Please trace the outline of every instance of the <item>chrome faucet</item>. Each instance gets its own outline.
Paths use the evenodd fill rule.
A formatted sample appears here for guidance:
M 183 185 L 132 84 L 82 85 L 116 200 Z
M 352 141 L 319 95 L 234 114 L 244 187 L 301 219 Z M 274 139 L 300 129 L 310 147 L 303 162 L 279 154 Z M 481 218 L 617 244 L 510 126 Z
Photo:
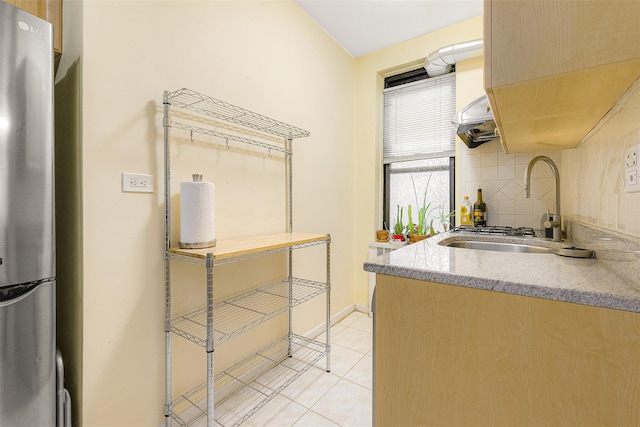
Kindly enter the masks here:
M 549 165 L 554 174 L 555 184 L 555 202 L 553 220 L 548 217 L 544 224 L 544 228 L 553 228 L 553 240 L 558 242 L 562 240 L 561 220 L 560 211 L 560 183 L 559 172 L 557 166 L 552 159 L 546 156 L 537 156 L 530 161 L 525 172 L 524 183 L 525 198 L 530 198 L 530 179 L 533 166 L 539 161 L 543 161 Z

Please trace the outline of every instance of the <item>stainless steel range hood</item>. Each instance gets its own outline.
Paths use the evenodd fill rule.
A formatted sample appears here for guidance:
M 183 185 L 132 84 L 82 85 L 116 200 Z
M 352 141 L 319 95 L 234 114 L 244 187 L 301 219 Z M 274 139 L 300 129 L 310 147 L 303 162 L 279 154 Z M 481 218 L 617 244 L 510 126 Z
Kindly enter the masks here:
M 499 136 L 493 114 L 486 95 L 472 102 L 457 113 L 452 122 L 456 127 L 456 132 L 463 142 L 470 148 L 475 148 L 483 143 L 495 140 L 499 140 Z

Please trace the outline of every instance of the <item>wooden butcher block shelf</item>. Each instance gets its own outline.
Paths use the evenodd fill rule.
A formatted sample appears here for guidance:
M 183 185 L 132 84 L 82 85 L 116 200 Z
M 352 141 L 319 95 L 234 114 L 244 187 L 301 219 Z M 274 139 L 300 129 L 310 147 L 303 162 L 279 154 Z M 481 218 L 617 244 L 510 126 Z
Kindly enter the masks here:
M 218 241 L 215 247 L 199 249 L 183 249 L 176 247 L 169 249 L 169 253 L 200 259 L 206 259 L 207 255 L 211 254 L 214 259 L 223 259 L 256 254 L 263 252 L 287 248 L 293 246 L 312 244 L 319 244 L 323 243 L 329 239 L 328 234 L 286 233 L 276 234 Z

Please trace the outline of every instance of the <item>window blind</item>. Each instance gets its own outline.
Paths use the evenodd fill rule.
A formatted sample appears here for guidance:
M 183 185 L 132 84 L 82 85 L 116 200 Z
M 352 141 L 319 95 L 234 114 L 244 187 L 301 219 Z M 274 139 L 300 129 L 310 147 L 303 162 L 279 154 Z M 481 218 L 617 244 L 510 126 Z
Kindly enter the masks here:
M 451 122 L 455 114 L 455 72 L 443 76 L 424 80 L 384 90 L 383 159 L 385 163 L 414 159 L 447 156 L 453 156 L 455 152 L 455 129 Z

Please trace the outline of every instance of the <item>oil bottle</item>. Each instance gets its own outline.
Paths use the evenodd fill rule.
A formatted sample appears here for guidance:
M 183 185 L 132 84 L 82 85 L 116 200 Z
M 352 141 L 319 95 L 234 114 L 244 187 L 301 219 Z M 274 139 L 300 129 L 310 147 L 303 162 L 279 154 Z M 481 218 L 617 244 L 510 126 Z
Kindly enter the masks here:
M 482 199 L 482 189 L 478 187 L 477 194 L 477 200 L 474 206 L 474 224 L 476 227 L 483 226 L 487 225 L 487 210 L 486 203 Z
M 473 207 L 467 195 L 466 194 L 460 208 L 460 226 L 473 226 L 472 218 L 473 216 Z

